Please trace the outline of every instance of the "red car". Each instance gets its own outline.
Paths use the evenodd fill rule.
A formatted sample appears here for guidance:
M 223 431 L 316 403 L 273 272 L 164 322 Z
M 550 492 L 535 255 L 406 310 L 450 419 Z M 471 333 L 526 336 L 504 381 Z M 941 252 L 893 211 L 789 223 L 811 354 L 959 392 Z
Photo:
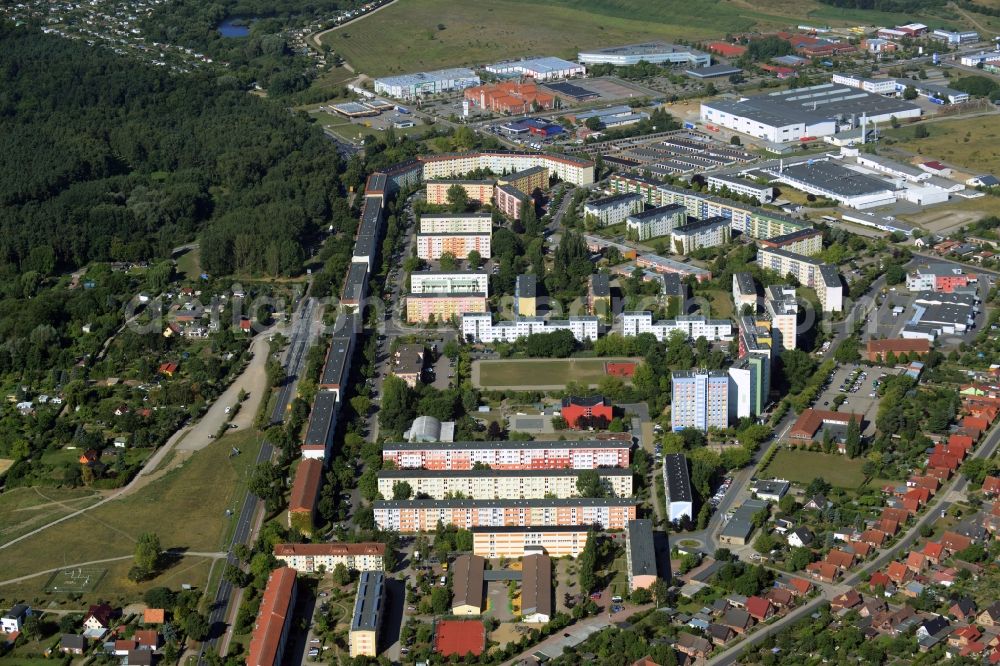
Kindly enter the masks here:
M 590 599 L 597 601 L 601 599 L 602 593 L 600 592 L 595 592 L 591 594 L 590 595 Z

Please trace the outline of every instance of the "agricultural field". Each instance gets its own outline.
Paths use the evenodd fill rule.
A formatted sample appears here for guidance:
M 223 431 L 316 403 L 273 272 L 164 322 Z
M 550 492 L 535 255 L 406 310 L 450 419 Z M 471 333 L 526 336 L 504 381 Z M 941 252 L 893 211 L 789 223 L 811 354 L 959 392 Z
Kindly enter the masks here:
M 32 595 L 40 594 L 52 576 L 43 574 L 11 587 L 1 585 L 3 581 L 62 566 L 120 557 L 125 559 L 97 565 L 109 569 L 93 593 L 108 597 L 117 593 L 134 592 L 149 585 L 177 583 L 179 577 L 192 584 L 206 581 L 211 559 L 189 555 L 198 552 L 214 553 L 222 551 L 233 520 L 225 515 L 226 509 L 238 509 L 260 445 L 256 432 L 246 431 L 224 437 L 203 450 L 191 454 L 178 466 L 131 494 L 112 501 L 2 550 L 4 573 L 0 578 L 0 597 L 7 597 L 13 589 L 31 590 Z M 184 549 L 187 553 L 154 580 L 137 587 L 126 579 L 134 544 L 140 534 L 147 531 L 156 532 L 164 549 Z M 231 446 L 240 449 L 241 455 L 231 456 Z
M 485 388 L 518 387 L 536 388 L 562 386 L 569 382 L 577 382 L 595 385 L 607 376 L 604 365 L 608 362 L 621 361 L 638 361 L 642 359 L 623 359 L 601 358 L 599 359 L 533 359 L 517 360 L 477 361 L 473 363 L 472 379 L 476 386 Z
M 710 0 L 700 3 L 669 0 L 653 3 L 643 0 L 617 0 L 614 4 L 597 0 L 555 0 L 544 3 L 533 0 L 489 0 L 463 4 L 461 12 L 454 12 L 454 3 L 447 0 L 402 0 L 362 20 L 326 34 L 322 40 L 360 72 L 376 76 L 463 65 L 484 64 L 493 60 L 530 55 L 550 55 L 573 59 L 580 49 L 604 47 L 656 39 L 695 41 L 748 30 L 784 27 L 812 21 L 839 25 L 884 23 L 891 24 L 921 19 L 918 15 L 860 12 L 831 7 L 811 0 L 800 0 L 792 5 L 773 0 L 752 3 L 745 0 Z
M 1000 122 L 996 117 L 979 117 L 957 118 L 924 123 L 920 125 L 928 130 L 929 136 L 918 139 L 914 138 L 915 127 L 905 127 L 887 130 L 884 135 L 895 140 L 893 147 L 926 159 L 937 159 L 953 166 L 967 168 L 970 176 L 986 173 L 1000 173 Z

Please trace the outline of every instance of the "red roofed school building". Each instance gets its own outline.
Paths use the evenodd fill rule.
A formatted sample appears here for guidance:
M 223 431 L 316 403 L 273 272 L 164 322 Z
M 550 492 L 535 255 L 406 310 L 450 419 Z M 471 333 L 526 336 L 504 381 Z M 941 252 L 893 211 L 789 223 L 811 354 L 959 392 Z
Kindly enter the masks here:
M 264 591 L 249 647 L 247 662 L 247 666 L 271 666 L 282 663 L 282 656 L 288 636 L 297 591 L 296 582 L 296 573 L 292 568 L 278 568 L 271 573 Z
M 900 358 L 900 354 L 906 354 L 908 360 L 915 360 L 921 358 L 930 351 L 930 341 L 924 338 L 914 339 L 898 339 L 870 340 L 867 344 L 867 358 L 870 363 L 893 363 Z
M 572 396 L 562 399 L 561 415 L 569 428 L 576 429 L 592 428 L 601 429 L 606 428 L 613 418 L 613 406 L 602 396 L 582 397 Z

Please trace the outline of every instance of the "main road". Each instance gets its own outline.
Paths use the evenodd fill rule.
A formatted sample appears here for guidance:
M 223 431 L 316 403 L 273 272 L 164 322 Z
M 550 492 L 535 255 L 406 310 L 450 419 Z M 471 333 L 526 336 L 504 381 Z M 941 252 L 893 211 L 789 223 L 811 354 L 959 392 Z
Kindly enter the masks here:
M 281 423 L 295 392 L 298 376 L 302 369 L 308 350 L 317 331 L 316 320 L 320 313 L 316 299 L 308 297 L 300 301 L 297 311 L 293 315 L 292 328 L 283 364 L 286 371 L 286 380 L 277 394 L 277 399 L 271 414 L 271 423 Z M 210 607 L 209 620 L 211 631 L 210 638 L 203 642 L 199 654 L 199 664 L 207 663 L 204 658 L 206 651 L 220 651 L 224 656 L 232 633 L 232 622 L 227 620 L 231 606 L 234 613 L 238 607 L 242 593 L 240 589 L 233 586 L 229 581 L 222 579 L 213 602 Z M 240 565 L 233 549 L 239 544 L 250 544 L 257 521 L 261 502 L 256 495 L 249 491 L 245 495 L 227 551 L 226 564 Z M 270 460 L 273 455 L 273 446 L 265 440 L 262 445 L 255 462 L 259 464 Z

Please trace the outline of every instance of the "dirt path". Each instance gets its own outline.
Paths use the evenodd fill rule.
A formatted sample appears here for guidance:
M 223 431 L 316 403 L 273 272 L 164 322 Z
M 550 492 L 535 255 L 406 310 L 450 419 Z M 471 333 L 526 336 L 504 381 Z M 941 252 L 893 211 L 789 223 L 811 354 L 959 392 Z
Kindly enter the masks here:
M 306 42 L 312 45 L 313 47 L 322 52 L 322 38 L 328 34 L 339 30 L 354 23 L 370 16 L 394 4 L 396 0 L 392 0 L 370 12 L 366 13 L 351 19 L 339 25 L 310 35 L 306 38 Z M 356 71 L 345 61 L 342 65 L 352 73 Z
M 0 545 L 0 550 L 36 535 L 49 528 L 81 515 L 116 499 L 126 497 L 143 488 L 175 467 L 192 454 L 208 445 L 229 416 L 224 409 L 236 404 L 240 389 L 245 390 L 250 395 L 233 421 L 240 429 L 252 427 L 253 418 L 267 390 L 266 371 L 269 331 L 258 334 L 251 345 L 252 358 L 246 369 L 224 392 L 199 421 L 175 432 L 146 462 L 142 469 L 129 484 L 94 504 L 70 513 Z M 177 448 L 177 454 L 167 458 Z
M 110 558 L 107 558 L 85 562 L 72 563 L 49 569 L 39 571 L 34 573 L 19 577 L 0 581 L 0 586 L 19 583 L 42 575 L 51 574 L 64 569 L 89 566 L 106 563 L 132 559 L 134 555 L 127 555 Z M 222 559 L 227 557 L 227 553 L 217 552 L 180 552 L 183 557 L 193 556 L 192 557 L 212 558 L 214 560 Z M 166 551 L 170 553 L 173 551 Z

